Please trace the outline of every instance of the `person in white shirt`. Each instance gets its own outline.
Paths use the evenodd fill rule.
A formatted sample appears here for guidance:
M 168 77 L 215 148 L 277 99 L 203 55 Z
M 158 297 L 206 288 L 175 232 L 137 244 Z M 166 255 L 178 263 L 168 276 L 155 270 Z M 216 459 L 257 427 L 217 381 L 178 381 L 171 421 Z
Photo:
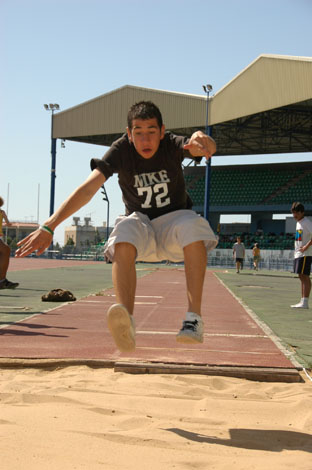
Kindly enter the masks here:
M 292 206 L 291 211 L 296 221 L 295 247 L 294 260 L 294 273 L 297 273 L 301 282 L 301 298 L 300 302 L 294 305 L 291 305 L 292 308 L 297 308 L 308 309 L 308 302 L 311 290 L 311 281 L 310 277 L 312 257 L 312 221 L 305 216 L 303 203 L 295 202 Z
M 237 236 L 237 241 L 233 246 L 233 257 L 235 261 L 236 267 L 236 273 L 239 273 L 243 268 L 243 264 L 245 256 L 245 247 L 243 242 L 242 244 L 241 238 Z

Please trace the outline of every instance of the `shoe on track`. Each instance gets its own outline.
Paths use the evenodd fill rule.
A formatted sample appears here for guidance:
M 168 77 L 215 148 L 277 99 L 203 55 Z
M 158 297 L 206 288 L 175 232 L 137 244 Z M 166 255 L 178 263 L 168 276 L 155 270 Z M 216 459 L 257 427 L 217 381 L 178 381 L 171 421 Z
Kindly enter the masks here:
M 4 280 L 0 282 L 0 289 L 16 289 L 14 288 L 18 287 L 19 283 L 15 283 L 10 281 L 6 279 L 4 279 Z
M 135 324 L 134 319 L 128 312 L 125 306 L 121 304 L 113 304 L 109 309 L 107 313 L 108 321 L 108 327 L 119 350 L 123 352 L 129 352 L 135 350 Z
M 301 302 L 297 303 L 299 304 L 291 305 L 291 308 L 296 308 L 307 309 L 309 308 L 308 305 L 304 304 Z
M 203 343 L 203 323 L 201 319 L 197 320 L 191 321 L 186 320 L 184 321 L 181 329 L 176 337 L 177 342 L 190 344 Z

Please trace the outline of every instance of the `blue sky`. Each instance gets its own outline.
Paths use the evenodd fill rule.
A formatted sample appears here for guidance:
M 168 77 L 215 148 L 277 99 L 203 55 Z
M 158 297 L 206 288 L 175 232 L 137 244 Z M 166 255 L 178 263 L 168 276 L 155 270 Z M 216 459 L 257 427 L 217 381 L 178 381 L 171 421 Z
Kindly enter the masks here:
M 6 200 L 5 207 L 11 220 L 36 221 L 39 213 L 39 222 L 43 222 L 49 214 L 51 157 L 50 152 L 50 114 L 42 108 L 44 103 L 58 103 L 63 110 L 127 84 L 152 88 L 198 94 L 203 93 L 202 84 L 211 83 L 216 92 L 262 53 L 302 56 L 312 56 L 312 0 L 159 0 L 152 2 L 143 0 L 0 0 L 1 87 L 0 194 Z M 55 208 L 89 175 L 90 157 L 102 157 L 106 147 L 66 142 L 66 148 L 57 147 Z M 311 154 L 306 155 L 215 158 L 212 165 L 260 162 L 310 160 Z M 90 203 L 76 214 L 82 218 L 89 215 L 96 226 L 106 220 L 106 206 L 99 191 Z M 105 186 L 110 200 L 110 223 L 124 210 L 115 175 Z M 63 243 L 64 227 L 72 224 L 69 218 L 56 231 L 56 240 Z

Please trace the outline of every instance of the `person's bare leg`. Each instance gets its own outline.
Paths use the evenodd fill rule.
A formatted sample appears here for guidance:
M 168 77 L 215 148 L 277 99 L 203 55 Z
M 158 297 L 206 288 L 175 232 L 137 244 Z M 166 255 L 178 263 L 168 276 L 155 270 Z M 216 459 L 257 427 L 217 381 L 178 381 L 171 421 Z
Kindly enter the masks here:
M 311 280 L 309 276 L 304 274 L 299 274 L 299 277 L 301 282 L 302 298 L 309 298 L 311 290 Z
M 309 308 L 308 305 L 309 298 L 311 290 L 311 280 L 309 275 L 303 274 L 298 274 L 301 284 L 301 298 L 300 302 L 294 305 L 291 305 L 292 308 L 305 308 L 305 309 Z
M 5 279 L 6 277 L 7 272 L 9 264 L 10 256 L 10 249 L 8 245 L 4 243 L 0 240 L 0 280 Z
M 130 314 L 133 315 L 136 285 L 136 272 L 135 268 L 136 248 L 131 243 L 118 243 L 115 247 L 115 251 L 112 266 L 112 278 L 115 290 L 117 302 L 125 306 Z
M 188 311 L 201 315 L 201 307 L 203 287 L 206 270 L 207 258 L 206 249 L 202 240 L 188 245 L 184 249 L 184 260 L 187 291 L 188 305 Z
M 187 289 L 188 309 L 186 313 L 186 318 L 176 338 L 179 343 L 188 343 L 197 344 L 203 342 L 203 323 L 201 317 L 201 306 L 204 280 L 205 276 L 207 259 L 206 249 L 204 244 L 201 240 L 187 245 L 184 249 L 184 259 L 186 282 Z
M 112 305 L 107 312 L 108 322 L 108 326 L 116 345 L 121 352 L 129 352 L 135 350 L 135 323 L 133 317 L 134 304 L 136 285 L 136 274 L 135 267 L 136 249 L 132 244 L 126 243 L 118 243 L 115 247 L 112 269 L 112 275 L 116 296 L 116 304 Z

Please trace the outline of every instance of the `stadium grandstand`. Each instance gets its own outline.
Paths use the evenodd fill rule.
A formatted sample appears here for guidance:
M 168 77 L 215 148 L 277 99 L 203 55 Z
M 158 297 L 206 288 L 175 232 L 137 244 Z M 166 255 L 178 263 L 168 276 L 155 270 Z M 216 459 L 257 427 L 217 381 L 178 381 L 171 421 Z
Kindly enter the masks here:
M 258 210 L 266 210 L 267 205 L 278 213 L 288 212 L 292 202 L 299 200 L 303 203 L 311 204 L 312 188 L 312 167 L 310 163 L 300 162 L 301 163 L 281 164 L 243 165 L 226 167 L 222 166 L 213 166 L 211 177 L 210 211 L 216 211 L 218 207 L 223 207 L 227 213 L 233 211 L 241 213 L 248 212 L 250 206 L 260 206 Z M 188 191 L 199 213 L 203 213 L 205 185 L 205 167 L 188 167 L 184 169 Z
M 285 232 L 285 221 L 272 220 L 273 214 L 281 214 L 290 213 L 290 207 L 294 201 L 300 201 L 306 206 L 307 215 L 312 214 L 312 166 L 310 162 L 296 162 L 298 163 L 218 166 L 212 166 L 210 186 L 210 206 L 209 210 L 212 227 L 217 231 L 220 224 L 220 216 L 224 214 L 251 214 L 250 232 L 262 231 L 266 233 L 272 233 Z M 187 190 L 193 202 L 193 207 L 199 214 L 204 215 L 205 185 L 205 166 L 189 166 L 184 169 Z

